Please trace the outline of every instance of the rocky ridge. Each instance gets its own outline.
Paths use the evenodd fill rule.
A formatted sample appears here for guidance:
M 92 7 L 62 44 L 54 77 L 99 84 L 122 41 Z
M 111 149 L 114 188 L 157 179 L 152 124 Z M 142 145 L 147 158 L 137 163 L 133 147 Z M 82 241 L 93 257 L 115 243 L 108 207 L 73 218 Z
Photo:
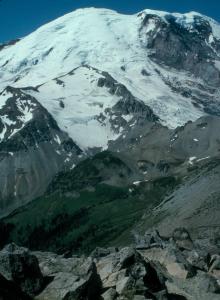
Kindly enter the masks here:
M 46 188 L 54 174 L 66 168 L 70 168 L 78 162 L 82 153 L 80 149 L 65 132 L 61 131 L 57 123 L 44 107 L 33 97 L 19 89 L 11 87 L 7 87 L 0 95 L 0 98 L 6 98 L 5 102 L 0 109 L 0 165 L 2 170 L 0 180 L 0 198 L 1 216 L 8 213 L 32 199 L 40 195 Z

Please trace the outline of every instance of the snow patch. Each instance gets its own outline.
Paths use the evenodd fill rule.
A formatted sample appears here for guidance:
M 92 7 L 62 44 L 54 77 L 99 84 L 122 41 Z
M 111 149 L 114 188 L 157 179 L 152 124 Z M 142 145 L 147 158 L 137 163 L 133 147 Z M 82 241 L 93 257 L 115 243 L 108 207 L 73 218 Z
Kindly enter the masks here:
M 209 156 L 203 158 L 197 159 L 197 163 L 198 162 L 209 159 L 211 157 Z
M 145 180 L 141 181 L 134 181 L 133 184 L 137 186 L 138 186 L 143 182 L 148 182 L 150 180 Z
M 219 71 L 220 69 L 220 61 L 215 60 L 215 66 Z
M 192 165 L 193 165 L 193 163 L 196 159 L 198 157 L 192 156 L 194 157 L 190 157 L 189 160 L 189 164 Z
M 61 141 L 58 135 L 55 135 L 54 139 L 56 142 L 57 143 L 60 145 L 61 143 Z

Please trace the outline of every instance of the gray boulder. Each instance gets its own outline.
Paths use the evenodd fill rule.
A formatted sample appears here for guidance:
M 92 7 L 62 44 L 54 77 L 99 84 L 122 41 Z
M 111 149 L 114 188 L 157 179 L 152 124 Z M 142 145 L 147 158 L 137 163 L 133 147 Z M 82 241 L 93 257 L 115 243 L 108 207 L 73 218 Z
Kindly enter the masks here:
M 44 279 L 39 267 L 37 258 L 32 254 L 25 248 L 19 247 L 14 244 L 8 244 L 4 249 L 0 251 L 0 275 L 8 281 L 13 282 L 17 286 L 25 293 L 30 296 L 34 296 L 42 290 L 44 286 Z
M 107 290 L 107 291 L 103 293 L 101 297 L 102 297 L 103 300 L 115 300 L 117 297 L 117 293 L 115 289 L 111 288 Z
M 134 233 L 134 237 L 137 250 L 138 249 L 145 249 L 154 247 L 158 247 L 163 248 L 166 244 L 166 240 L 160 236 L 159 232 L 156 230 L 154 230 L 150 232 L 147 232 L 142 236 L 136 233 Z
M 139 253 L 147 263 L 152 262 L 155 266 L 159 266 L 160 269 L 164 276 L 168 278 L 170 277 L 185 278 L 192 277 L 194 273 L 194 271 L 192 267 L 182 254 L 181 252 L 171 245 L 170 245 L 164 249 L 158 248 L 154 248 L 142 250 L 138 250 Z
M 172 237 L 174 241 L 178 248 L 182 249 L 191 250 L 195 247 L 194 246 L 192 240 L 188 231 L 184 228 L 176 228 L 173 233 Z
M 37 251 L 32 253 L 37 257 L 39 262 L 39 266 L 43 275 L 46 276 L 53 276 L 58 273 L 71 273 L 77 276 L 83 276 L 88 273 L 93 263 L 92 264 L 92 259 L 90 258 L 75 256 L 68 258 L 64 258 L 63 256 L 55 254 L 55 253 L 48 252 L 43 252 Z
M 217 280 L 210 276 L 206 273 L 202 272 L 198 272 L 197 276 L 191 279 L 187 279 L 185 280 L 176 278 L 171 281 L 167 281 L 166 284 L 167 289 L 168 293 L 173 294 L 175 294 L 184 297 L 188 300 L 215 300 L 220 299 L 220 295 L 219 294 L 220 290 L 218 285 Z
M 127 247 L 122 249 L 118 252 L 112 253 L 107 256 L 96 259 L 96 265 L 98 274 L 99 274 L 103 284 L 103 287 L 107 288 L 114 287 L 115 287 L 118 280 L 122 280 L 120 279 L 125 276 L 124 272 L 126 267 L 128 267 L 133 263 L 135 255 L 135 250 L 132 248 Z
M 53 276 L 53 280 L 43 291 L 40 295 L 35 298 L 38 300 L 79 300 L 83 299 L 86 300 L 90 300 L 97 299 L 101 293 L 101 283 L 99 275 L 97 274 L 96 267 L 92 260 L 89 258 L 87 259 L 75 257 L 74 258 L 66 259 L 59 256 L 54 255 L 50 258 L 47 252 L 45 256 L 38 254 L 41 260 L 40 264 L 42 271 L 46 274 Z
M 97 247 L 91 254 L 90 256 L 93 258 L 99 259 L 99 258 L 107 256 L 112 253 L 114 253 L 118 252 L 118 249 L 116 248 L 105 248 Z

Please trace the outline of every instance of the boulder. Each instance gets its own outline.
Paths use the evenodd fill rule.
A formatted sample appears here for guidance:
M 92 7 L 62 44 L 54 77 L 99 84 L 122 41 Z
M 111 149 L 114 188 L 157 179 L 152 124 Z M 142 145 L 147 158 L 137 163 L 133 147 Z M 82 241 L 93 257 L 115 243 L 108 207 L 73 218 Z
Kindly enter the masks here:
M 96 262 L 97 271 L 100 276 L 101 279 L 104 287 L 112 287 L 116 285 L 116 282 L 124 272 L 122 269 L 124 269 L 134 263 L 135 251 L 133 248 L 127 247 L 122 249 L 118 252 L 112 253 L 110 255 L 97 259 Z
M 43 289 L 45 282 L 42 274 L 40 270 L 37 258 L 32 254 L 25 248 L 19 247 L 14 244 L 9 244 L 4 248 L 0 252 L 0 273 L 2 277 L 9 281 L 13 282 L 17 286 L 25 293 L 30 296 L 33 296 L 37 294 Z
M 173 294 L 181 296 L 188 300 L 215 300 L 220 299 L 219 291 L 220 292 L 219 286 L 217 282 L 213 277 L 208 275 L 207 273 L 199 271 L 197 275 L 196 276 L 192 278 L 186 279 L 173 278 L 172 281 L 167 280 L 166 284 L 167 290 L 169 294 Z
M 110 254 L 118 252 L 118 249 L 116 248 L 111 247 L 109 248 L 105 248 L 97 247 L 91 254 L 90 256 L 95 259 L 98 259 L 102 257 L 108 256 Z
M 190 265 L 195 268 L 198 269 L 205 271 L 209 270 L 208 269 L 208 255 L 202 251 L 196 250 L 186 251 L 186 250 L 182 252 L 183 255 Z
M 147 247 L 127 247 L 119 249 L 115 248 L 98 248 L 93 251 L 90 257 L 76 255 L 68 258 L 49 252 L 30 252 L 25 248 L 21 248 L 11 243 L 0 252 L 0 299 L 5 300 L 27 300 L 31 299 L 42 300 L 145 300 L 215 300 L 220 299 L 220 256 L 216 252 L 209 254 L 205 249 L 215 249 L 202 243 L 188 243 L 191 239 L 187 231 L 181 228 L 175 231 L 172 238 L 168 239 L 161 238 L 158 232 L 153 232 L 154 239 L 150 240 Z M 45 278 L 51 279 L 46 286 Z
M 220 286 L 220 256 L 216 254 L 215 254 L 213 255 L 212 255 L 209 262 L 208 271 L 210 275 L 211 275 L 215 278 L 216 278 Z
M 181 252 L 171 245 L 163 249 L 161 248 L 154 248 L 142 250 L 137 250 L 147 263 L 152 262 L 156 265 L 160 264 L 162 268 L 161 268 L 160 272 L 164 273 L 165 277 L 168 276 L 180 278 L 184 278 L 191 277 L 193 274 L 193 269 L 189 263 L 184 257 Z
M 203 238 L 195 239 L 194 244 L 196 248 L 197 251 L 201 251 L 205 254 L 215 255 L 220 255 L 220 248 L 218 244 L 217 244 L 215 240 L 205 237 Z
M 189 232 L 184 228 L 176 228 L 173 232 L 173 233 L 172 237 L 175 243 L 179 249 L 184 250 L 190 250 L 194 249 L 194 245 L 190 236 Z
M 117 297 L 117 293 L 115 289 L 111 288 L 109 289 L 105 292 L 102 294 L 101 299 L 106 300 L 115 300 Z
M 128 275 L 128 276 L 121 277 L 120 280 L 119 278 L 116 284 L 116 290 L 118 294 L 122 294 L 122 295 L 127 293 L 129 291 L 133 290 L 134 285 L 135 287 L 135 282 L 133 278 L 132 277 Z
M 35 300 L 62 300 L 66 299 L 71 300 L 92 300 L 97 299 L 101 293 L 101 282 L 99 277 L 97 274 L 95 265 L 90 259 L 90 263 L 86 262 L 80 266 L 78 265 L 74 272 L 62 272 L 54 273 L 54 278 L 53 280 Z
M 214 254 L 216 255 L 212 255 L 210 260 L 209 267 L 209 272 L 213 272 L 215 270 L 220 270 L 220 255 L 218 255 Z
M 161 237 L 158 231 L 156 230 L 155 230 L 151 232 L 147 232 L 142 236 L 136 233 L 134 233 L 134 237 L 136 246 L 136 249 L 146 249 L 154 247 L 158 247 L 162 248 L 164 247 L 166 243 L 166 239 Z
M 33 254 L 37 257 L 39 262 L 39 266 L 43 275 L 46 276 L 54 276 L 55 274 L 64 272 L 65 273 L 72 273 L 78 276 L 82 276 L 86 274 L 91 267 L 92 263 L 92 259 L 83 257 L 74 256 L 70 258 L 64 258 L 63 256 L 55 254 L 56 253 L 47 252 L 43 252 L 37 251 L 39 252 L 33 252 Z
M 117 299 L 133 299 L 134 296 L 144 296 L 148 291 L 148 294 L 153 295 L 153 292 L 157 292 L 165 288 L 165 285 L 161 273 L 158 277 L 157 271 L 148 263 L 147 263 L 141 255 L 137 251 L 132 248 L 127 247 L 122 249 L 117 253 L 111 254 L 107 256 L 103 257 L 96 261 L 97 270 L 100 277 L 102 281 L 103 288 L 109 290 L 113 289 L 116 290 L 118 297 Z

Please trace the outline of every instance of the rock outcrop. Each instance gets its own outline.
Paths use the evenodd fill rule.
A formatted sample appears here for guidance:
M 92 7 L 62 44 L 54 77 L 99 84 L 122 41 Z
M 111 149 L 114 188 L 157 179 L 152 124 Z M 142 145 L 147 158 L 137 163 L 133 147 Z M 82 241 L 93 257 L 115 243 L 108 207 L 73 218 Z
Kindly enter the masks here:
M 63 256 L 48 252 L 31 252 L 24 248 L 17 247 L 14 243 L 7 246 L 0 252 L 1 263 L 0 268 L 0 291 L 2 299 L 13 299 L 60 300 L 139 300 L 150 299 L 163 300 L 167 299 L 180 300 L 215 300 L 220 299 L 220 255 L 220 249 L 217 244 L 214 251 L 212 247 L 212 255 L 203 248 L 201 241 L 193 241 L 185 228 L 177 228 L 174 232 L 172 237 L 168 238 L 161 237 L 158 232 L 146 234 L 144 239 L 136 239 L 137 244 L 123 248 L 96 248 L 89 257 L 81 256 L 74 256 L 67 258 Z M 206 241 L 207 249 L 211 249 Z

